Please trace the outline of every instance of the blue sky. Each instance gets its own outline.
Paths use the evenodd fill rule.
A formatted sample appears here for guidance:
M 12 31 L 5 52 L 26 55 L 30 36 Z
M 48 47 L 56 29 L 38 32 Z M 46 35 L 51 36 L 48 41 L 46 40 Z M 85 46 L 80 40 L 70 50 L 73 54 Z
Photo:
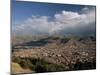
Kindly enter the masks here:
M 34 2 L 18 1 L 13 0 L 12 3 L 12 28 L 13 32 L 15 35 L 19 34 L 28 35 L 47 34 L 51 34 L 49 35 L 56 34 L 74 34 L 81 35 L 79 34 L 84 35 L 95 35 L 95 26 L 96 28 L 95 21 L 96 23 L 95 18 L 95 6 L 81 5 L 64 4 L 50 3 Z
M 44 3 L 32 2 L 18 1 L 13 1 L 12 6 L 12 15 L 13 13 L 12 17 L 13 21 L 18 22 L 22 21 L 33 15 L 42 16 L 48 16 L 52 17 L 55 15 L 53 14 L 59 13 L 63 10 L 70 11 L 78 12 L 83 8 L 87 6 L 81 5 L 67 5 L 69 4 L 65 5 L 67 4 L 62 4 L 48 3 Z

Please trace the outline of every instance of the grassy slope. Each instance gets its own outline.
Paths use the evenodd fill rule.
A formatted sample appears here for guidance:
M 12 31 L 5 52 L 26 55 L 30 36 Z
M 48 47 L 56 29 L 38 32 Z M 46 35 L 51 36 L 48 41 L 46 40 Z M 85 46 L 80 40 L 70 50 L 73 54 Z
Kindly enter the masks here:
M 19 73 L 28 73 L 33 72 L 29 69 L 24 69 L 17 63 L 13 63 L 11 64 L 12 66 L 12 74 Z

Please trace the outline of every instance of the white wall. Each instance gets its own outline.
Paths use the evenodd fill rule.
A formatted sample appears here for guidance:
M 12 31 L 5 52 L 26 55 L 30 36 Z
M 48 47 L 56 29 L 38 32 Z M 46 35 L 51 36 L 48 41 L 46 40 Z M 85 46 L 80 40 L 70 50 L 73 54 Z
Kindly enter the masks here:
M 0 0 L 0 75 L 10 75 L 10 15 L 11 17 L 10 12 L 10 0 Z M 47 2 L 62 3 L 77 4 L 96 5 L 97 9 L 97 19 L 96 17 L 97 21 L 97 69 L 95 70 L 77 71 L 63 72 L 50 73 L 46 73 L 38 74 L 39 75 L 98 75 L 100 70 L 100 58 L 99 60 L 100 54 L 100 45 L 99 47 L 100 43 L 100 20 L 99 22 L 100 18 L 100 7 L 99 9 L 100 5 L 100 0 L 30 0 L 31 1 L 38 1 Z M 30 1 L 28 0 L 26 0 L 28 1 Z M 36 75 L 35 73 L 34 75 Z

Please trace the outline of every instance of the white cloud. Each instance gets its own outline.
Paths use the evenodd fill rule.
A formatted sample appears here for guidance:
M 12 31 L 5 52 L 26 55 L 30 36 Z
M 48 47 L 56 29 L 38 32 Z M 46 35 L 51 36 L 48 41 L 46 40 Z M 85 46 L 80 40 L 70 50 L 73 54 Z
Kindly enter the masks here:
M 66 11 L 64 10 L 60 13 L 54 15 L 54 19 L 50 21 L 49 22 L 49 17 L 47 16 L 33 16 L 30 18 L 29 18 L 22 23 L 17 25 L 13 25 L 12 29 L 14 34 L 20 33 L 21 34 L 33 34 L 31 35 L 38 34 L 52 34 L 59 33 L 57 34 L 64 33 L 80 33 L 80 35 L 82 31 L 82 33 L 86 32 L 86 31 L 91 33 L 95 31 L 95 9 L 94 7 L 90 8 L 86 7 L 84 8 L 79 12 Z

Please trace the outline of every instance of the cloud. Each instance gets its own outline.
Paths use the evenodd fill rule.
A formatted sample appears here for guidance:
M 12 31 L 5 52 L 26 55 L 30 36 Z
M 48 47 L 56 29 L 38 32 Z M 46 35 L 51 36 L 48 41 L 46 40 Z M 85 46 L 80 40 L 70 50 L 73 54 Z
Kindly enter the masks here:
M 95 8 L 93 7 L 86 7 L 84 8 L 79 12 L 67 11 L 64 10 L 60 12 L 62 13 L 60 13 L 54 14 L 53 21 L 52 19 L 51 21 L 49 16 L 33 16 L 29 18 L 23 22 L 19 24 L 15 25 L 13 25 L 12 30 L 13 34 L 17 35 L 18 34 L 25 35 L 30 34 L 28 35 L 32 34 L 30 35 L 46 34 L 52 35 L 53 34 L 82 34 L 80 35 L 85 34 L 94 34 L 95 32 Z

